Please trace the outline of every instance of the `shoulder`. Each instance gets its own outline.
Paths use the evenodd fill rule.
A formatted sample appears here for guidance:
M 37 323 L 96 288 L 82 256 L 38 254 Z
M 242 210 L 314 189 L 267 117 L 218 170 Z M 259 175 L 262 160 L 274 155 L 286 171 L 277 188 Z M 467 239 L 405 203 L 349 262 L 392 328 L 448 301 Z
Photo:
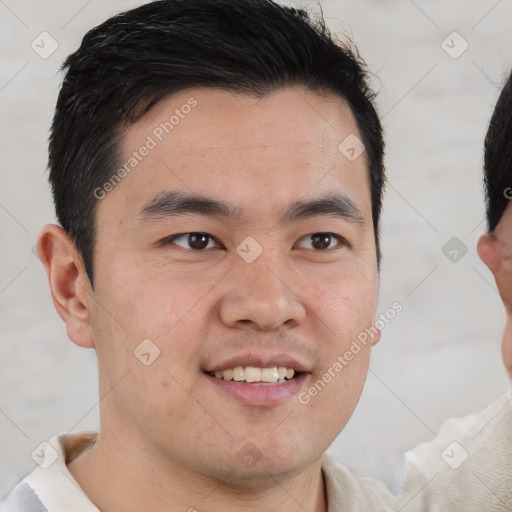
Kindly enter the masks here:
M 84 493 L 67 468 L 67 463 L 92 444 L 97 436 L 97 432 L 78 432 L 58 435 L 46 442 L 42 442 L 33 453 L 33 457 L 37 464 L 35 468 L 0 501 L 0 512 L 57 512 L 75 510 L 83 512 L 99 512 Z
M 333 512 L 349 510 L 358 510 L 358 512 L 362 512 L 379 510 L 379 512 L 386 512 L 394 510 L 393 505 L 395 498 L 383 482 L 374 479 L 362 477 L 356 472 L 342 464 L 330 455 L 325 453 L 322 458 L 322 471 L 324 479 L 328 503 L 328 508 L 329 512 Z
M 0 502 L 0 512 L 48 512 L 46 507 L 43 504 L 32 487 L 27 482 L 22 481 L 11 490 Z
M 402 490 L 402 497 L 414 495 L 417 501 L 423 505 L 422 511 L 434 506 L 442 506 L 451 510 L 462 506 L 467 510 L 503 510 L 503 503 L 509 502 L 512 485 L 512 396 L 508 393 L 492 403 L 478 414 L 448 420 L 444 423 L 435 439 L 430 442 L 421 444 L 406 454 L 406 476 Z

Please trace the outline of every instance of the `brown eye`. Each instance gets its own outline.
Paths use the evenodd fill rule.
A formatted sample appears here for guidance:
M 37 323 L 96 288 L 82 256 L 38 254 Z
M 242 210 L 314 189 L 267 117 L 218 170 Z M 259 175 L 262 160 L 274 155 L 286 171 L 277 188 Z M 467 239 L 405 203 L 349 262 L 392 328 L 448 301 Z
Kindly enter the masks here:
M 324 232 L 317 232 L 304 237 L 299 240 L 299 246 L 302 248 L 312 248 L 317 251 L 323 251 L 345 245 L 344 240 L 340 237 L 332 233 Z
M 195 232 L 186 233 L 175 235 L 171 237 L 167 241 L 167 243 L 171 243 L 176 245 L 184 249 L 191 249 L 195 251 L 202 251 L 202 250 L 214 247 L 219 247 L 219 245 L 213 238 L 213 237 L 205 233 Z
M 326 233 L 318 233 L 311 236 L 311 238 L 312 246 L 316 249 L 325 249 L 329 248 L 331 241 L 331 235 Z
M 188 235 L 188 243 L 190 247 L 195 250 L 200 250 L 206 248 L 208 245 L 210 238 L 209 236 L 201 233 L 192 233 Z

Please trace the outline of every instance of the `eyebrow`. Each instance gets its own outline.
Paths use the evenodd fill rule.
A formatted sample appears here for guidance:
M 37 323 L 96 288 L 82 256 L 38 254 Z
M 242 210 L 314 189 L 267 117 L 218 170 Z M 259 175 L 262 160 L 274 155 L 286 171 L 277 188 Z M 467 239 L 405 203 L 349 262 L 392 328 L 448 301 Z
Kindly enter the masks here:
M 168 191 L 151 200 L 142 207 L 139 213 L 141 220 L 145 222 L 173 216 L 188 214 L 196 214 L 221 218 L 232 221 L 239 221 L 243 216 L 241 209 L 229 203 L 204 196 L 191 194 L 178 191 Z M 322 215 L 331 215 L 355 223 L 364 224 L 364 216 L 352 200 L 344 194 L 334 193 L 326 196 L 309 200 L 299 200 L 292 203 L 280 217 L 279 224 L 285 224 Z

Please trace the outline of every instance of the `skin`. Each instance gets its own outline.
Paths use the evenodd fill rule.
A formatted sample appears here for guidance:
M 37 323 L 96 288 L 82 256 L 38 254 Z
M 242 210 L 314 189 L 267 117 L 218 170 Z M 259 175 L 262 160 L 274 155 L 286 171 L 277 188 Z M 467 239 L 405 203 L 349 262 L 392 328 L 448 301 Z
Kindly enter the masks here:
M 235 354 L 264 355 L 288 354 L 301 361 L 308 370 L 300 391 L 306 391 L 349 347 L 358 334 L 373 324 L 377 301 L 378 277 L 368 172 L 364 155 L 350 162 L 337 147 L 349 134 L 360 136 L 351 110 L 341 98 L 297 88 L 281 90 L 262 99 L 210 89 L 191 89 L 165 99 L 125 132 L 122 149 L 126 159 L 144 143 L 153 130 L 193 96 L 199 104 L 111 191 L 97 204 L 94 289 L 88 281 L 81 258 L 66 233 L 55 224 L 43 227 L 38 245 L 48 277 L 55 306 L 66 325 L 68 336 L 79 346 L 95 349 L 99 364 L 101 425 L 97 443 L 69 464 L 69 469 L 92 501 L 103 511 L 165 510 L 255 510 L 308 511 L 327 510 L 320 457 L 349 420 L 365 383 L 373 339 L 306 405 L 294 396 L 279 404 L 250 406 L 219 390 L 203 372 Z M 240 218 L 230 219 L 194 213 L 143 219 L 140 210 L 165 191 L 181 191 L 228 202 L 240 209 Z M 360 222 L 330 213 L 283 222 L 283 214 L 294 201 L 322 198 L 336 192 L 349 198 L 361 216 Z M 208 233 L 216 239 L 201 251 L 191 249 L 186 239 L 170 242 L 171 235 L 192 232 Z M 144 366 L 132 352 L 147 337 L 162 351 L 152 365 Z M 264 250 L 253 263 L 247 263 L 235 250 L 247 236 L 253 237 Z M 317 248 L 309 235 L 320 232 L 339 235 L 326 250 Z M 236 455 L 251 442 L 261 458 L 249 467 Z
M 477 249 L 481 259 L 489 268 L 493 274 L 502 300 L 505 307 L 506 315 L 506 324 L 503 335 L 501 348 L 502 350 L 502 358 L 510 379 L 512 380 L 512 200 L 506 208 L 500 221 L 493 232 L 482 235 L 479 240 Z

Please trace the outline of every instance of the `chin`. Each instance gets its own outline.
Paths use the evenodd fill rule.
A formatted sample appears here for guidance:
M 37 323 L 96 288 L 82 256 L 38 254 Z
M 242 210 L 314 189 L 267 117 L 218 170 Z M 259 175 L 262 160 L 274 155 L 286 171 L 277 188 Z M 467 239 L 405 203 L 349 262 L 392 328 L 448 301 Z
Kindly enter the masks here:
M 233 447 L 230 448 L 231 453 L 222 457 L 212 455 L 196 462 L 194 471 L 233 491 L 243 493 L 250 493 L 268 489 L 300 474 L 319 459 L 323 453 L 323 448 L 314 449 L 311 442 L 303 440 L 293 443 L 291 439 L 278 445 L 268 442 L 264 447 L 264 438 L 258 440 L 242 442 L 236 442 L 236 452 Z M 309 446 L 309 451 L 305 451 L 304 446 Z
M 214 478 L 225 486 L 233 491 L 237 491 L 243 493 L 248 493 L 257 492 L 268 489 L 277 485 L 281 485 L 288 480 L 302 473 L 315 460 L 297 460 L 277 461 L 266 458 L 261 458 L 254 466 L 248 467 L 238 461 L 231 468 L 229 473 L 221 475 L 217 474 Z

